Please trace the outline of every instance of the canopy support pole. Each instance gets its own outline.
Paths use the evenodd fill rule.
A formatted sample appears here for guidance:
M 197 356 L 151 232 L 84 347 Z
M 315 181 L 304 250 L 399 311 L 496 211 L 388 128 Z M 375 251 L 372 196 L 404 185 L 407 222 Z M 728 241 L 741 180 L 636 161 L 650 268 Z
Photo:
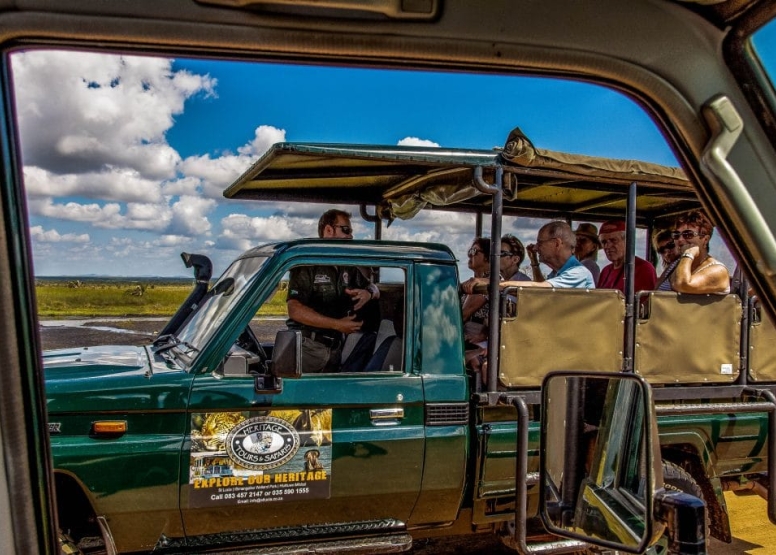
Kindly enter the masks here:
M 500 258 L 500 245 L 503 205 L 503 167 L 499 164 L 495 169 L 495 182 L 492 186 L 483 181 L 483 166 L 475 166 L 473 184 L 479 191 L 493 196 L 491 223 L 490 259 L 490 274 L 488 291 L 491 307 L 488 317 L 488 366 L 487 373 L 488 379 L 487 392 L 496 392 L 499 360 L 499 312 L 496 307 L 499 306 Z

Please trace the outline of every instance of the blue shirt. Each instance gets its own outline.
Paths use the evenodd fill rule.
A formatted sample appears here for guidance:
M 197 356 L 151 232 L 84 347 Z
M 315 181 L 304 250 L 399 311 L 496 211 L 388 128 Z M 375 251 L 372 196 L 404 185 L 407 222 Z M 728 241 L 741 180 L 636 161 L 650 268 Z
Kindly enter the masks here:
M 556 288 L 595 288 L 595 282 L 591 273 L 573 254 L 557 272 L 553 270 L 548 276 L 546 281 Z

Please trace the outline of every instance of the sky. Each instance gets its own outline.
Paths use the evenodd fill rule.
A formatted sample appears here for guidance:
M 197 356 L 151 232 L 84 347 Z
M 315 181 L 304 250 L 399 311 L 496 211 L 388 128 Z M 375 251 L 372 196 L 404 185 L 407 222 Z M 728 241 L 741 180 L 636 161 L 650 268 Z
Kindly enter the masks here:
M 124 56 L 65 51 L 30 51 L 13 54 L 12 65 L 35 273 L 41 276 L 77 276 L 190 277 L 179 257 L 182 251 L 209 255 L 218 276 L 239 253 L 261 243 L 315 236 L 318 216 L 326 209 L 337 206 L 354 212 L 355 238 L 372 238 L 372 227 L 358 217 L 358 207 L 226 200 L 221 193 L 274 143 L 282 141 L 434 146 L 487 149 L 503 145 L 510 130 L 519 126 L 538 148 L 678 166 L 659 130 L 639 106 L 621 94 L 595 85 L 544 78 L 381 70 Z M 384 239 L 445 242 L 453 249 L 465 269 L 465 254 L 475 233 L 473 216 L 434 211 L 383 229 Z M 534 240 L 539 221 L 507 219 L 503 227 L 528 243 Z M 601 252 L 599 266 L 607 263 Z

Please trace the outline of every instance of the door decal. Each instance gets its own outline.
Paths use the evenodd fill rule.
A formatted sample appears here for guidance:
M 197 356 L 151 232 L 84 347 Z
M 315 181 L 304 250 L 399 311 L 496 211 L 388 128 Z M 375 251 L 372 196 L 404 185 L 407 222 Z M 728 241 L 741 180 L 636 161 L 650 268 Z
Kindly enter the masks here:
M 273 502 L 320 498 L 329 498 L 331 481 L 332 409 L 306 409 L 253 412 L 193 413 L 191 421 L 191 445 L 189 483 L 189 507 L 198 507 Z

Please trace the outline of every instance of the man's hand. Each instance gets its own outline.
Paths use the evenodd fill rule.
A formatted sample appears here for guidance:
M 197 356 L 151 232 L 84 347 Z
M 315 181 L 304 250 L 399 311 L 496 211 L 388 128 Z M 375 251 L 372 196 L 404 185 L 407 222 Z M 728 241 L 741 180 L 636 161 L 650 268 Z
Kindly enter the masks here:
M 529 244 L 526 248 L 526 253 L 527 253 L 532 264 L 538 264 L 538 253 L 536 244 Z
M 462 290 L 467 294 L 472 294 L 474 291 L 474 287 L 478 285 L 489 285 L 489 278 L 479 278 L 473 277 L 466 281 L 461 284 Z
M 356 320 L 357 315 L 353 314 L 336 320 L 337 325 L 336 330 L 344 334 L 348 334 L 353 333 L 359 331 L 364 321 Z
M 346 288 L 345 291 L 351 298 L 354 304 L 353 309 L 356 311 L 363 307 L 364 305 L 372 299 L 372 294 L 368 290 L 364 289 L 352 289 Z

